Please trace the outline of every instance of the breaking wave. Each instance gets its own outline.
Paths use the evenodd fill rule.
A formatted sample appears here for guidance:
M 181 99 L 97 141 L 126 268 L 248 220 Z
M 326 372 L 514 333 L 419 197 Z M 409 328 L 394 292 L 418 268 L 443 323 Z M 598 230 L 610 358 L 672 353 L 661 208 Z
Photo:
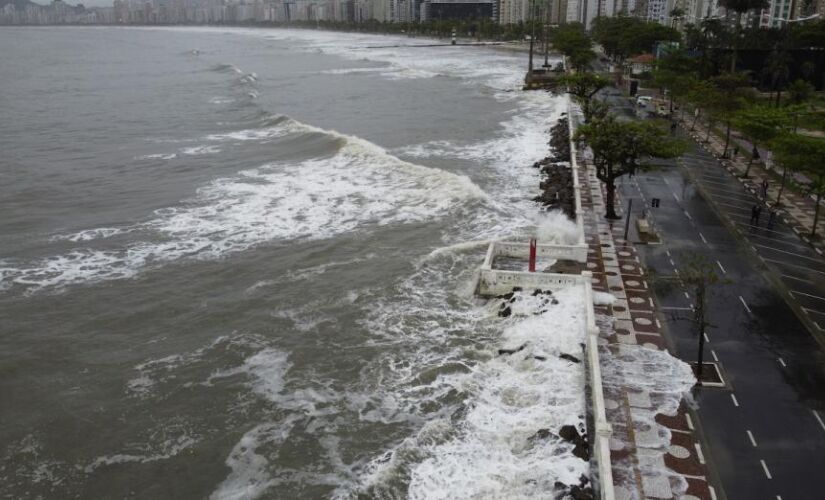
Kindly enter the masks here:
M 181 259 L 213 259 L 270 241 L 327 238 L 369 225 L 381 226 L 426 221 L 466 207 L 469 201 L 486 199 L 487 195 L 467 177 L 403 161 L 364 139 L 318 128 L 287 118 L 277 117 L 265 124 L 262 135 L 280 133 L 301 137 L 312 136 L 322 143 L 332 144 L 336 150 L 332 156 L 295 163 L 274 163 L 243 171 L 234 176 L 219 178 L 198 189 L 196 196 L 178 205 L 158 210 L 153 219 L 120 231 L 139 230 L 157 235 L 159 241 L 140 241 L 119 249 L 80 248 L 24 266 L 3 268 L 2 280 L 34 289 L 133 277 L 145 269 Z M 93 240 L 96 234 L 105 235 L 105 228 L 87 230 L 65 238 Z M 232 137 L 250 137 L 250 131 L 240 131 Z M 214 149 L 193 148 L 190 153 L 208 152 Z

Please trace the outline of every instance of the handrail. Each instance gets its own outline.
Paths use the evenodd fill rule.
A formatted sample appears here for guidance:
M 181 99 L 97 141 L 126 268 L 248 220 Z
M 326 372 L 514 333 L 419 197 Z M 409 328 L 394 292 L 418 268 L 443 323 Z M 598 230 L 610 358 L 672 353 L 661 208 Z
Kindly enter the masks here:
M 599 484 L 599 496 L 601 500 L 615 500 L 615 492 L 612 471 L 609 441 L 612 434 L 612 428 L 607 419 L 598 348 L 598 342 L 599 330 L 595 322 L 595 316 L 592 293 L 592 272 L 583 270 L 582 274 L 587 314 L 587 340 L 586 345 L 589 381 L 591 390 L 592 408 L 594 423 L 593 451 L 598 473 L 598 482 L 593 480 L 593 484 Z M 571 168 L 573 173 L 576 207 L 576 222 L 580 230 L 579 236 L 581 244 L 585 243 L 583 221 L 584 214 L 581 204 L 580 191 L 581 187 L 578 176 L 581 171 L 576 158 L 577 154 L 576 144 L 572 139 L 574 131 L 574 123 L 572 117 L 573 107 L 568 100 L 568 123 L 570 136 Z

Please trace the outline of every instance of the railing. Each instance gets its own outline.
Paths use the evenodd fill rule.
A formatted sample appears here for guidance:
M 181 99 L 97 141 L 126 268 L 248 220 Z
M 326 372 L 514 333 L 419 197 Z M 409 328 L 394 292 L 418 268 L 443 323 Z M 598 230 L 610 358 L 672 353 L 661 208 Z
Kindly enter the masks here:
M 586 246 L 584 232 L 584 214 L 581 202 L 581 186 L 579 180 L 579 168 L 577 160 L 577 150 L 575 142 L 571 139 L 575 129 L 572 117 L 572 106 L 568 106 L 568 127 L 571 138 L 570 143 L 570 163 L 572 172 L 574 193 L 576 224 L 578 229 L 579 239 L 578 245 Z
M 612 472 L 609 442 L 612 432 L 612 427 L 607 421 L 598 348 L 599 330 L 595 322 L 591 281 L 592 273 L 585 270 L 582 274 L 586 307 L 586 328 L 587 332 L 586 351 L 588 374 L 590 383 L 592 408 L 594 427 L 594 436 L 592 442 L 592 447 L 598 473 L 598 480 L 591 483 L 599 485 L 599 496 L 601 500 L 615 500 L 615 493 Z
M 604 500 L 615 500 L 615 490 L 613 481 L 609 441 L 612 434 L 612 427 L 607 421 L 598 347 L 599 330 L 595 322 L 595 316 L 592 293 L 591 272 L 585 270 L 581 275 L 584 288 L 587 317 L 586 325 L 587 335 L 586 349 L 588 374 L 591 392 L 591 399 L 594 427 L 594 437 L 592 441 L 592 447 L 598 475 L 598 479 L 591 482 L 599 486 L 599 499 Z M 572 137 L 575 130 L 573 118 L 573 105 L 568 105 L 568 122 L 570 134 L 571 166 L 573 173 L 574 190 L 575 194 L 576 223 L 579 228 L 580 245 L 585 245 L 584 230 L 584 214 L 581 203 L 579 175 L 580 169 L 577 160 L 577 149 Z
M 529 243 L 500 241 L 494 241 L 489 244 L 487 255 L 481 269 L 491 269 L 496 257 L 509 257 L 527 259 L 529 256 Z M 537 257 L 553 259 L 573 260 L 582 263 L 586 263 L 587 253 L 587 247 L 584 245 L 568 245 L 536 244 L 536 253 Z
M 478 294 L 484 296 L 492 296 L 504 294 L 512 291 L 515 286 L 528 290 L 538 289 L 547 290 L 558 290 L 578 285 L 582 282 L 582 275 L 528 272 L 488 269 L 482 269 L 478 287 Z

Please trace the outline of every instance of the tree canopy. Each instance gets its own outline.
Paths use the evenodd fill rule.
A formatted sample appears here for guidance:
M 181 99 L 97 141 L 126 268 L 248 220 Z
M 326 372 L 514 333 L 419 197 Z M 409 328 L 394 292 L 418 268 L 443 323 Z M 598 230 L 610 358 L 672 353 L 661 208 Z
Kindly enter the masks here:
M 553 29 L 549 34 L 549 38 L 554 48 L 567 57 L 571 65 L 578 70 L 584 70 L 596 56 L 595 52 L 592 49 L 592 41 L 586 33 L 583 25 L 579 23 L 572 23 L 559 26 Z
M 774 141 L 773 148 L 778 162 L 793 170 L 804 172 L 812 177 L 813 183 L 811 187 L 816 196 L 815 215 L 811 235 L 815 237 L 818 221 L 822 198 L 825 193 L 825 139 L 791 134 L 785 134 Z
M 647 52 L 652 52 L 657 42 L 681 41 L 681 34 L 676 30 L 658 23 L 645 21 L 638 18 L 620 16 L 618 17 L 598 17 L 593 21 L 592 35 L 594 40 L 602 46 L 606 54 L 615 61 L 619 62 L 629 57 Z
M 579 72 L 577 73 L 564 75 L 558 80 L 560 84 L 567 87 L 567 93 L 571 94 L 577 102 L 581 105 L 585 121 L 591 121 L 591 106 L 592 100 L 598 91 L 610 85 L 610 81 L 606 78 L 596 74 L 588 72 Z
M 641 159 L 648 156 L 663 158 L 671 158 L 680 155 L 685 149 L 684 143 L 670 136 L 664 129 L 649 122 L 621 121 L 609 115 L 603 118 L 581 126 L 577 130 L 574 136 L 574 140 L 588 145 L 593 152 L 597 176 L 606 185 L 607 191 L 606 208 L 606 218 L 616 218 L 615 207 L 615 179 L 643 167 Z

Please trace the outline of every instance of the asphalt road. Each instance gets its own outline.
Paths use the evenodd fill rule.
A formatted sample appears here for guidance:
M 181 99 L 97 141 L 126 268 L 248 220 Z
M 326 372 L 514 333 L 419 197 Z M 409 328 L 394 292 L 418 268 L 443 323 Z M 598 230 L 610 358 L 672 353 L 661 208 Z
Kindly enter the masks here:
M 756 200 L 709 155 L 697 146 L 677 164 L 622 180 L 619 190 L 624 200 L 634 199 L 634 215 L 646 206 L 664 242 L 660 245 L 639 245 L 642 263 L 662 274 L 676 274 L 690 252 L 698 252 L 717 265 L 719 274 L 732 282 L 718 287 L 709 297 L 708 318 L 716 326 L 707 333 L 705 361 L 717 361 L 726 384 L 725 388 L 699 388 L 694 395 L 705 445 L 704 454 L 720 478 L 725 495 L 731 500 L 772 499 L 825 499 L 825 353 L 770 279 L 767 266 L 773 266 L 791 293 L 788 301 L 798 300 L 815 321 L 825 322 L 825 302 L 820 285 L 825 272 L 825 262 L 780 221 L 767 230 L 767 212 L 763 210 L 760 228 L 749 228 L 750 208 Z M 655 294 L 677 355 L 688 362 L 697 360 L 698 341 L 693 325 L 678 318 L 690 315 L 693 298 L 688 289 L 656 287 Z M 633 116 L 634 109 L 616 96 L 610 100 L 623 106 L 627 117 Z M 653 197 L 661 200 L 659 208 L 649 208 Z

